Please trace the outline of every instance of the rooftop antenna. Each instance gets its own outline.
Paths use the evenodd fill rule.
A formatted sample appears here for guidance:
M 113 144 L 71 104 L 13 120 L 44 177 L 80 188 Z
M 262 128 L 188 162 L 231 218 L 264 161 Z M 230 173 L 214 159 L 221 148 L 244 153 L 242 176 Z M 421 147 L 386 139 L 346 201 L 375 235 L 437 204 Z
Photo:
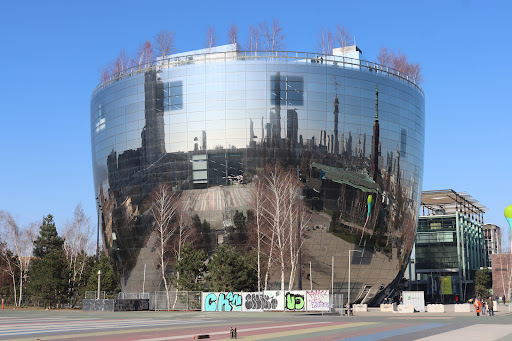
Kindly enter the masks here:
M 337 98 L 337 92 L 339 84 L 338 82 L 337 84 L 336 77 L 337 76 L 333 75 L 335 88 L 336 96 Z

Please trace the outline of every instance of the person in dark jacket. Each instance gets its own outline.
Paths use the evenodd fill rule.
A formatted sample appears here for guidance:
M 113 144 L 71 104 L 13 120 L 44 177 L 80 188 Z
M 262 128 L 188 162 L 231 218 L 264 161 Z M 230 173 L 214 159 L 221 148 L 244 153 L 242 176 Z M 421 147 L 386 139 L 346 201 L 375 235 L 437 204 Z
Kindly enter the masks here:
M 488 296 L 490 297 L 486 300 L 487 308 L 489 316 L 494 316 L 493 305 L 494 301 L 493 303 L 492 296 Z

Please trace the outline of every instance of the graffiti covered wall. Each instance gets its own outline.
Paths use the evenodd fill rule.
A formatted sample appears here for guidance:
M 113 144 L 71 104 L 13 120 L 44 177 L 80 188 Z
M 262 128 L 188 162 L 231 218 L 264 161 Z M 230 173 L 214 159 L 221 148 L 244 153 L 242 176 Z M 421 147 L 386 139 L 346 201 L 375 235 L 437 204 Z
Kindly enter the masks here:
M 202 293 L 202 311 L 242 311 L 251 312 L 274 311 L 329 311 L 329 290 L 295 291 L 285 291 L 273 290 L 261 292 L 228 292 L 224 293 L 216 292 L 206 292 Z
M 287 311 L 305 311 L 306 309 L 306 291 L 287 291 L 285 294 L 285 307 Z
M 263 292 L 254 292 L 242 293 L 243 303 L 243 311 L 284 311 L 284 292 L 280 291 L 265 291 Z
M 312 290 L 310 291 L 306 291 L 306 302 L 307 306 L 306 311 L 329 311 L 330 307 L 329 300 L 329 290 Z
M 242 311 L 242 294 L 239 292 L 227 292 L 223 293 L 217 292 L 202 292 L 202 311 Z

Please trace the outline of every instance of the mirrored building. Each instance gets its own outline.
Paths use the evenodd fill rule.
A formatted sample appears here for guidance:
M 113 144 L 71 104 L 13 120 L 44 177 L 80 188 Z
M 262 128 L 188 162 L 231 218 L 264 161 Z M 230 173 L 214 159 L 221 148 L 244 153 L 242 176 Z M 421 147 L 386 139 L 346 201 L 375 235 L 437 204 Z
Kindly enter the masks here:
M 91 135 L 95 191 L 101 203 L 101 234 L 104 246 L 122 274 L 124 291 L 159 290 L 162 286 L 153 225 L 147 214 L 149 195 L 160 183 L 168 183 L 186 205 L 196 231 L 194 243 L 210 253 L 225 242 L 250 249 L 252 197 L 255 180 L 267 164 L 278 162 L 298 172 L 303 191 L 303 203 L 309 215 L 308 226 L 304 233 L 300 273 L 303 288 L 327 289 L 348 295 L 348 272 L 351 272 L 350 294 L 352 301 L 370 303 L 392 294 L 402 276 L 413 245 L 418 214 L 423 170 L 425 113 L 423 91 L 413 80 L 395 70 L 362 60 L 361 51 L 355 46 L 335 50 L 334 55 L 292 52 L 239 52 L 233 44 L 214 48 L 171 55 L 149 64 L 128 69 L 101 83 L 91 97 Z M 277 279 L 272 278 L 268 287 L 277 288 Z

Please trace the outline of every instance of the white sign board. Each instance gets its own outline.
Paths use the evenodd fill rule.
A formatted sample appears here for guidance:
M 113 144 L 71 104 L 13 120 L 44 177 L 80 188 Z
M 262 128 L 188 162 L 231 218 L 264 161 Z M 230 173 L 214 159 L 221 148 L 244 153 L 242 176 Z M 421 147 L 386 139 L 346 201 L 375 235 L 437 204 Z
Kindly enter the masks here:
M 312 290 L 310 291 L 306 291 L 306 301 L 307 311 L 329 311 L 330 307 L 329 296 L 329 290 Z
M 401 305 L 411 305 L 413 306 L 415 311 L 423 312 L 425 311 L 425 307 L 424 292 L 422 291 L 403 291 L 402 294 L 402 301 Z

